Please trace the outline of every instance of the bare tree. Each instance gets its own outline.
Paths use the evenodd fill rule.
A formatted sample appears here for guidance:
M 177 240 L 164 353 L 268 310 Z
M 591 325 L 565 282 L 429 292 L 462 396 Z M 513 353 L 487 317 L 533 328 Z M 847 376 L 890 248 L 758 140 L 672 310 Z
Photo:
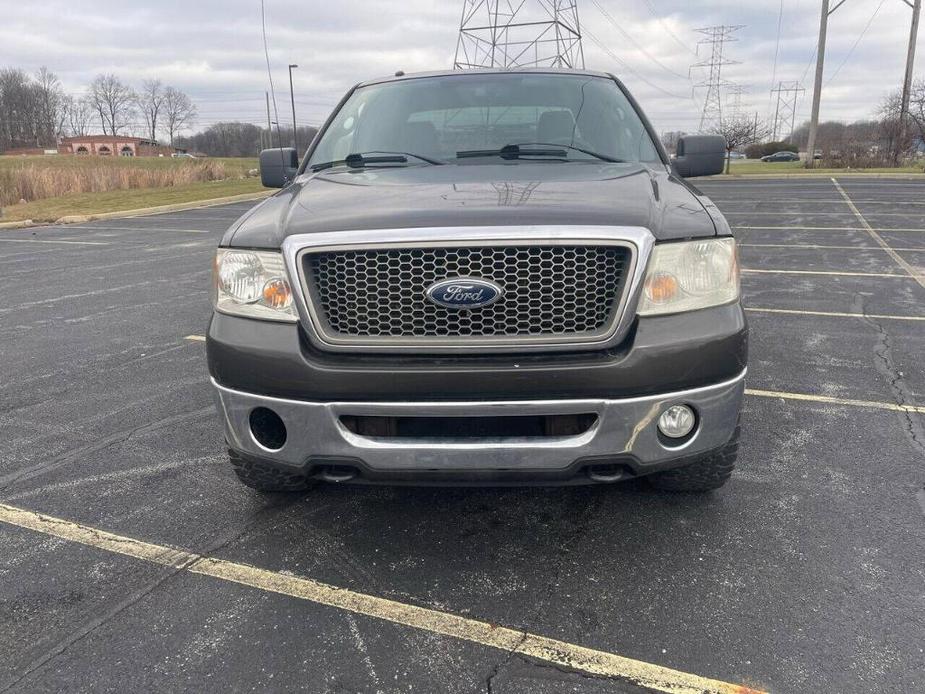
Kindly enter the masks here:
M 104 74 L 96 77 L 90 85 L 89 98 L 94 110 L 99 117 L 104 134 L 115 136 L 129 124 L 134 113 L 135 95 L 132 89 L 112 74 Z
M 900 120 L 901 94 L 898 90 L 886 96 L 881 103 L 878 112 L 881 136 L 886 142 L 891 159 L 897 164 L 903 155 L 909 154 L 917 146 L 918 142 L 925 142 L 925 80 L 914 81 L 910 94 L 909 108 L 904 123 Z
M 58 77 L 43 66 L 36 74 L 35 79 L 36 115 L 37 121 L 36 125 L 37 137 L 40 144 L 46 147 L 54 146 L 62 130 L 64 122 L 64 116 L 65 96 Z
M 74 136 L 83 136 L 88 134 L 90 122 L 94 114 L 94 110 L 92 105 L 87 98 L 76 98 L 72 96 L 66 97 L 64 108 L 66 121 L 66 130 L 69 135 Z
M 30 78 L 24 71 L 12 68 L 0 69 L 0 151 L 16 147 L 35 146 L 36 140 L 35 100 Z
M 712 134 L 722 135 L 726 140 L 726 174 L 730 171 L 731 152 L 742 147 L 759 142 L 769 136 L 770 128 L 764 122 L 745 116 L 739 115 L 725 118 L 715 127 L 711 130 Z
M 162 105 L 164 128 L 168 135 L 170 145 L 174 144 L 177 133 L 192 124 L 197 114 L 197 109 L 187 94 L 173 87 L 169 86 L 164 89 Z
M 165 88 L 159 79 L 152 79 L 143 81 L 141 90 L 136 94 L 136 105 L 144 120 L 147 132 L 146 133 L 150 140 L 156 141 L 160 117 L 165 99 Z

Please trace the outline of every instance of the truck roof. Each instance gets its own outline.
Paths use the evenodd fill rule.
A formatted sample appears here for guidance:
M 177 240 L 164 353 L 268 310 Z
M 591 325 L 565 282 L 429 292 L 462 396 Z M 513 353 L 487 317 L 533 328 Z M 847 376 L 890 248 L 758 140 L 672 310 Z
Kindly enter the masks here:
M 613 76 L 605 72 L 591 70 L 547 67 L 519 68 L 483 68 L 460 70 L 446 70 L 409 73 L 403 73 L 371 79 L 359 83 L 356 87 L 360 87 L 388 82 L 433 77 L 457 76 L 461 77 L 474 74 L 505 74 L 518 73 L 551 74 L 563 74 L 592 76 L 613 79 Z

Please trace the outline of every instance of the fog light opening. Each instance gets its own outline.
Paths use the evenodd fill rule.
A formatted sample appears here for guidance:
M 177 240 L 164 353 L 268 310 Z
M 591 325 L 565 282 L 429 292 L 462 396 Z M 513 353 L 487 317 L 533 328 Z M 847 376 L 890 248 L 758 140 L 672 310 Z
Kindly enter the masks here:
M 281 418 L 273 411 L 264 407 L 257 407 L 251 411 L 249 421 L 252 437 L 262 447 L 271 451 L 279 451 L 287 441 L 287 430 Z
M 666 447 L 676 447 L 691 439 L 696 432 L 698 420 L 696 412 L 692 407 L 682 404 L 676 404 L 664 410 L 657 420 L 657 428 L 663 443 Z

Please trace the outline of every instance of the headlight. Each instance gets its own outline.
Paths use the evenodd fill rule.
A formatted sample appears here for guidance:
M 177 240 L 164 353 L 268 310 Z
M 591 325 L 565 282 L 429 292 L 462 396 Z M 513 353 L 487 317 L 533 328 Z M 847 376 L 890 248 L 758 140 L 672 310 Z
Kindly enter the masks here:
M 637 311 L 639 315 L 653 315 L 683 312 L 732 302 L 739 297 L 739 273 L 736 244 L 733 238 L 723 238 L 656 245 L 652 251 L 643 292 Z
M 294 322 L 298 319 L 293 303 L 293 297 L 282 256 L 279 252 L 218 249 L 215 260 L 213 279 L 213 304 L 215 309 L 223 313 L 267 320 Z

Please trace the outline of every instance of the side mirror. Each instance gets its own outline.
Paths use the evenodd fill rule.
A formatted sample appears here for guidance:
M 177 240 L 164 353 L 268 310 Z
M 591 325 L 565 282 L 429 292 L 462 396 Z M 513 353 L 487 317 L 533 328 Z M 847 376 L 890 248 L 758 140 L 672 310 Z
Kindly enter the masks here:
M 686 178 L 719 174 L 724 171 L 726 152 L 726 141 L 724 137 L 719 135 L 692 135 L 679 138 L 677 146 L 677 153 L 673 163 L 675 170 L 679 176 Z
M 297 150 L 293 148 L 274 148 L 261 151 L 259 159 L 259 166 L 262 185 L 269 188 L 282 188 L 287 186 L 295 176 L 299 165 Z

